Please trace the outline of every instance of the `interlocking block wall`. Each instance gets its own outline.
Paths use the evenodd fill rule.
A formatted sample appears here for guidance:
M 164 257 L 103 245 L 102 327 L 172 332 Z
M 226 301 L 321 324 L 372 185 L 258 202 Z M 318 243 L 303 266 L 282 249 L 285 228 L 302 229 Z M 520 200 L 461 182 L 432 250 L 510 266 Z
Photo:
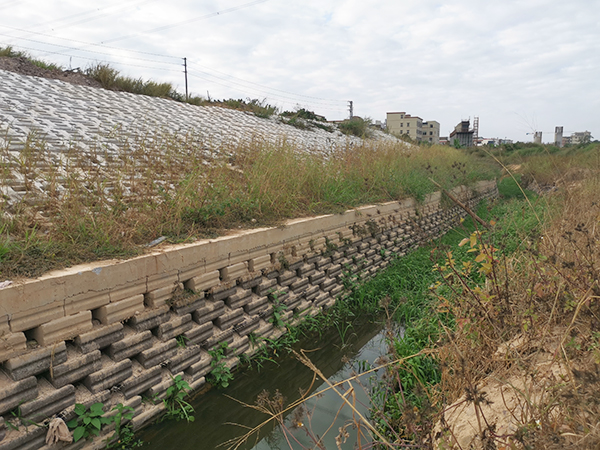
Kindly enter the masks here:
M 343 278 L 351 275 L 365 281 L 386 267 L 393 259 L 444 233 L 467 214 L 458 207 L 442 207 L 439 192 L 419 204 L 411 199 L 359 208 L 340 214 L 293 220 L 281 227 L 257 229 L 186 245 L 171 246 L 128 261 L 106 261 L 83 265 L 17 283 L 0 291 L 0 449 L 27 449 L 43 447 L 44 427 L 14 430 L 4 424 L 20 415 L 42 423 L 54 416 L 72 417 L 75 402 L 89 405 L 98 401 L 105 403 L 107 413 L 115 403 L 131 404 L 135 409 L 134 428 L 138 428 L 163 412 L 160 404 L 143 403 L 140 398 L 163 398 L 175 375 L 181 375 L 194 388 L 202 387 L 212 368 L 209 351 L 226 342 L 227 367 L 235 367 L 242 355 L 249 357 L 255 353 L 262 338 L 278 339 L 288 329 L 275 327 L 272 319 L 275 309 L 286 308 L 282 315 L 285 322 L 295 324 L 307 316 L 316 314 L 344 298 Z M 474 189 L 456 188 L 453 193 L 472 208 L 482 199 L 498 196 L 495 182 L 481 182 Z

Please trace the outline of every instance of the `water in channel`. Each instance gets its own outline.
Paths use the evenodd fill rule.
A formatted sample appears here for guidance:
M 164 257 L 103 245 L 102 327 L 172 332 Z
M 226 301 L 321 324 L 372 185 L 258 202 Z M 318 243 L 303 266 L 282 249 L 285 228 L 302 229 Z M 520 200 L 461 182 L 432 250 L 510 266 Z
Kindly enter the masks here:
M 146 442 L 143 448 L 150 450 L 198 450 L 225 449 L 229 447 L 221 444 L 237 437 L 266 420 L 268 416 L 238 403 L 254 404 L 261 393 L 266 390 L 273 396 L 277 390 L 286 398 L 285 406 L 300 397 L 299 389 L 308 390 L 313 380 L 313 372 L 291 355 L 286 354 L 275 359 L 277 363 L 265 362 L 262 368 L 237 371 L 228 389 L 212 389 L 206 393 L 195 397 L 191 402 L 195 409 L 195 421 L 191 423 L 170 421 L 159 422 L 143 430 L 139 437 Z M 334 383 L 350 377 L 364 368 L 363 361 L 373 364 L 378 357 L 388 352 L 381 320 L 356 321 L 346 332 L 343 340 L 340 331 L 334 327 L 323 331 L 321 336 L 303 337 L 295 346 L 296 350 L 302 349 L 312 351 L 306 354 L 329 381 Z M 240 449 L 272 450 L 313 448 L 315 444 L 313 438 L 323 437 L 324 448 L 337 449 L 335 439 L 341 427 L 352 422 L 353 412 L 334 391 L 330 390 L 304 404 L 309 414 L 301 416 L 293 411 L 286 415 L 284 423 L 288 432 L 284 433 L 273 421 L 261 429 L 260 433 L 251 437 Z M 368 417 L 369 401 L 366 391 L 369 387 L 369 374 L 361 378 L 362 385 L 353 382 L 354 391 L 348 394 L 348 398 L 364 416 Z M 342 449 L 354 449 L 358 432 L 349 425 L 348 430 L 349 436 Z M 328 385 L 318 378 L 312 385 L 311 391 L 322 390 Z M 362 444 L 366 442 L 367 431 L 363 429 Z M 343 389 L 349 390 L 346 382 Z

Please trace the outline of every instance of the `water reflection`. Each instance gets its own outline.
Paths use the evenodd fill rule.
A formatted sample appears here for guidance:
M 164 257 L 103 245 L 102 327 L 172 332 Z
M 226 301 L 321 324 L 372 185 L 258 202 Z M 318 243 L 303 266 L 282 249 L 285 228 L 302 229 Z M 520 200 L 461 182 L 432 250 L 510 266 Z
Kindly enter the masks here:
M 236 372 L 235 377 L 229 388 L 222 390 L 213 389 L 207 393 L 199 396 L 191 401 L 196 411 L 196 422 L 164 422 L 150 427 L 142 432 L 140 436 L 147 443 L 143 448 L 182 450 L 228 448 L 221 445 L 231 439 L 243 435 L 248 429 L 258 426 L 269 417 L 240 403 L 253 404 L 264 389 L 272 395 L 277 391 L 287 399 L 286 405 L 300 398 L 299 390 L 308 391 L 322 390 L 328 385 L 319 378 L 313 383 L 313 372 L 291 355 L 279 357 L 276 364 L 268 362 L 260 371 L 255 369 Z M 290 432 L 285 434 L 272 422 L 262 428 L 260 432 L 239 448 L 263 450 L 313 448 L 316 440 L 323 438 L 324 447 L 336 449 L 335 438 L 339 433 L 339 428 L 353 421 L 352 410 L 347 406 L 340 409 L 344 402 L 337 393 L 330 390 L 304 404 L 309 414 L 301 417 L 290 410 L 284 419 L 285 428 Z M 333 382 L 344 380 L 360 369 L 360 360 L 372 363 L 381 355 L 386 353 L 386 345 L 380 322 L 369 322 L 355 324 L 350 335 L 346 336 L 347 344 L 343 346 L 337 329 L 326 330 L 321 337 L 304 338 L 296 345 L 296 349 L 314 350 L 307 354 L 326 378 Z M 348 398 L 362 414 L 367 415 L 369 406 L 368 397 L 363 386 L 356 382 L 352 382 L 353 392 L 345 392 Z M 349 427 L 350 438 L 341 448 L 353 448 L 357 432 Z M 368 375 L 361 381 L 367 386 Z M 344 387 L 348 391 L 349 385 L 345 382 Z

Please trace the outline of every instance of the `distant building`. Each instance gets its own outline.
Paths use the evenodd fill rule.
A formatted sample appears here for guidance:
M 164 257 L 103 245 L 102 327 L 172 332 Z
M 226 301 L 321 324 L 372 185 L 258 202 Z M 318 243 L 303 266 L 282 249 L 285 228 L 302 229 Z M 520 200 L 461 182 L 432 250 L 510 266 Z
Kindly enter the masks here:
M 440 144 L 440 126 L 439 122 L 435 121 L 428 121 L 422 123 L 422 142 L 428 142 L 432 144 Z
M 589 143 L 592 139 L 591 132 L 587 131 L 582 132 L 575 132 L 570 135 L 572 136 L 562 136 L 562 146 L 571 145 L 576 145 L 582 143 Z
M 542 144 L 542 133 L 541 131 L 537 131 L 534 133 L 534 137 L 533 142 L 537 144 Z
M 563 128 L 562 126 L 558 126 L 556 127 L 555 128 L 555 132 L 554 145 L 558 147 L 562 147 L 563 145 Z
M 388 112 L 386 121 L 388 130 L 391 133 L 399 135 L 406 135 L 416 142 L 428 142 L 435 144 L 439 144 L 439 136 L 440 124 L 436 121 L 430 121 L 424 122 L 419 116 L 412 116 L 404 112 Z
M 473 146 L 473 138 L 474 130 L 469 130 L 470 124 L 470 120 L 462 120 L 449 135 L 449 144 L 454 145 L 456 139 L 461 147 L 469 147 Z

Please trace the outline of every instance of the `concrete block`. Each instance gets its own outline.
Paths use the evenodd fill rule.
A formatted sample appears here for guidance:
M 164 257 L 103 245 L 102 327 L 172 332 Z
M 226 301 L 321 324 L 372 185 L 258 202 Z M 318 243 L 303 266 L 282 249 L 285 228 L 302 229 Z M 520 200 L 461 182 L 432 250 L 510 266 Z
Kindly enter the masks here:
M 254 292 L 260 297 L 262 297 L 268 295 L 277 285 L 277 280 L 275 279 L 263 279 L 263 281 L 254 288 Z
M 45 375 L 55 388 L 61 388 L 69 384 L 74 383 L 99 370 L 102 368 L 101 359 L 101 353 L 98 349 L 79 357 L 70 358 L 65 362 L 55 366 L 50 370 Z
M 18 355 L 24 353 L 27 349 L 26 342 L 27 340 L 24 333 L 20 332 L 12 333 L 7 331 L 0 334 L 0 363 L 10 358 Z
M 144 294 L 144 302 L 147 307 L 152 308 L 157 308 L 163 306 L 172 298 L 177 287 L 176 285 L 171 285 L 164 287 L 148 292 Z
M 240 262 L 234 265 L 230 265 L 220 270 L 220 277 L 224 282 L 235 280 L 248 274 L 248 266 L 247 262 Z
M 51 347 L 47 347 L 31 351 L 23 355 L 7 360 L 3 366 L 12 379 L 17 381 L 24 379 L 33 375 L 37 375 L 53 367 L 63 363 L 67 360 L 67 356 L 65 343 L 62 342 Z
M 181 335 L 192 328 L 192 318 L 191 314 L 187 314 L 182 316 L 172 318 L 169 322 L 166 322 L 160 325 L 154 330 L 156 336 L 160 339 L 164 341 L 171 339 L 177 336 Z
M 44 447 L 47 430 L 45 427 L 29 427 L 24 433 L 17 436 L 16 438 L 4 443 L 0 444 L 0 450 L 38 450 Z
M 182 284 L 180 287 L 179 278 L 179 270 L 176 268 L 168 268 L 164 271 L 159 271 L 155 275 L 148 274 L 146 281 L 146 287 L 145 292 L 151 292 L 166 286 L 177 289 L 183 289 Z
M 228 297 L 225 302 L 228 306 L 233 309 L 237 308 L 242 307 L 251 301 L 252 291 L 253 290 L 249 289 L 237 288 L 236 293 Z
M 304 292 L 304 299 L 308 301 L 310 301 L 314 300 L 317 296 L 319 294 L 320 290 L 319 286 L 309 286 Z
M 255 294 L 251 297 L 251 301 L 247 304 L 243 308 L 246 313 L 250 315 L 255 315 L 260 313 L 266 309 L 269 305 L 268 297 L 259 297 Z
M 110 303 L 110 296 L 108 292 L 85 292 L 85 293 L 66 298 L 64 306 L 65 310 L 65 315 L 67 316 L 84 311 L 90 311 Z
M 228 349 L 227 354 L 233 356 L 237 357 L 244 353 L 248 350 L 250 346 L 249 339 L 247 336 L 236 336 L 231 344 Z
M 215 319 L 213 322 L 222 330 L 233 327 L 244 320 L 243 309 L 239 308 L 234 310 L 226 312 Z
M 111 303 L 92 311 L 93 317 L 98 320 L 104 325 L 108 325 L 126 320 L 130 318 L 136 314 L 144 311 L 144 295 L 140 294 L 114 303 Z
M 260 318 L 257 314 L 256 316 L 247 317 L 241 322 L 234 326 L 234 331 L 241 336 L 246 336 L 252 332 L 260 327 Z
M 272 323 L 271 322 L 267 322 L 261 321 L 260 324 L 259 328 L 256 329 L 255 334 L 257 336 L 267 338 L 271 335 L 272 332 L 274 327 Z
M 64 300 L 51 303 L 46 303 L 34 309 L 30 309 L 23 312 L 15 313 L 10 316 L 9 323 L 11 331 L 16 332 L 28 330 L 50 321 L 64 317 Z M 28 303 L 27 299 L 24 303 Z
M 318 285 L 324 280 L 326 275 L 324 271 L 315 271 L 314 273 L 309 276 L 308 277 L 310 284 L 314 285 Z
M 170 319 L 170 307 L 166 305 L 164 306 L 150 310 L 146 310 L 135 315 L 126 323 L 138 332 L 153 329 L 166 322 Z
M 206 306 L 197 310 L 192 313 L 193 320 L 197 323 L 201 325 L 210 321 L 211 322 L 225 312 L 225 307 L 223 301 L 218 301 L 216 302 L 207 302 Z
M 139 333 L 133 333 L 125 338 L 110 345 L 107 349 L 106 353 L 115 361 L 120 361 L 134 356 L 152 347 L 152 335 L 151 331 L 147 330 Z
M 206 353 L 202 350 L 200 346 L 193 346 L 185 349 L 180 349 L 177 355 L 171 358 L 167 364 L 167 368 L 174 374 L 178 373 L 184 370 L 201 360 Z
M 139 363 L 146 369 L 157 366 L 173 357 L 177 354 L 177 343 L 176 339 L 171 339 L 166 342 L 154 345 L 150 348 L 140 353 L 136 358 Z
M 124 395 L 125 399 L 129 399 L 146 391 L 155 385 L 161 383 L 162 379 L 162 370 L 159 366 L 155 366 L 136 375 L 132 376 L 123 382 L 121 388 L 121 393 Z
M 60 318 L 43 324 L 32 330 L 32 336 L 41 346 L 47 346 L 59 341 L 73 338 L 78 335 L 89 331 L 93 328 L 91 319 L 92 315 L 90 311 L 84 311 L 70 316 Z
M 321 284 L 319 285 L 322 291 L 328 292 L 332 290 L 333 288 L 337 286 L 337 279 L 333 278 L 325 278 Z
M 251 289 L 257 286 L 262 280 L 262 272 L 258 271 L 251 271 L 248 275 L 244 277 L 240 280 L 239 285 L 242 289 Z
M 278 276 L 277 281 L 280 286 L 288 286 L 294 283 L 298 279 L 295 271 L 294 271 L 289 270 L 282 273 Z
M 163 376 L 163 381 L 159 383 L 155 384 L 146 391 L 144 395 L 152 399 L 157 400 L 161 400 L 165 398 L 167 389 L 174 384 L 173 378 L 179 375 L 183 375 L 183 373 L 180 374 L 174 374 L 166 379 L 165 380 Z
M 313 305 L 317 307 L 320 307 L 324 305 L 330 298 L 329 293 L 327 292 L 322 292 L 317 295 L 313 301 Z
M 0 442 L 5 438 L 6 432 L 6 428 L 4 419 L 1 415 L 0 418 Z
M 232 327 L 230 329 L 216 333 L 211 337 L 202 343 L 202 347 L 208 350 L 210 350 L 217 346 L 222 342 L 226 342 L 230 345 L 233 341 L 234 337 L 234 332 Z
M 195 344 L 199 345 L 203 342 L 208 339 L 213 335 L 214 331 L 214 326 L 211 320 L 201 325 L 194 324 L 192 328 L 188 331 L 183 334 L 185 341 L 187 345 L 191 344 Z
M 223 300 L 232 295 L 236 293 L 235 282 L 229 282 L 213 288 L 208 291 L 208 298 L 212 301 L 216 301 Z
M 206 301 L 204 300 L 205 292 L 200 292 L 192 295 L 188 295 L 182 298 L 179 298 L 173 302 L 171 307 L 174 312 L 179 316 L 191 313 L 196 310 L 202 308 L 206 305 Z
M 342 285 L 338 285 L 329 291 L 329 295 L 333 298 L 335 298 L 340 294 L 341 294 L 343 290 L 343 286 Z
M 185 288 L 195 292 L 205 291 L 219 284 L 220 282 L 220 275 L 219 270 L 214 270 L 209 272 L 192 278 L 184 282 Z
M 3 379 L 0 385 L 0 415 L 4 414 L 11 410 L 23 402 L 36 398 L 38 394 L 37 379 L 33 376 L 14 382 L 12 382 Z
M 159 403 L 151 407 L 132 419 L 131 422 L 133 431 L 137 431 L 151 423 L 156 419 L 164 412 L 165 408 L 164 403 Z
M 144 294 L 147 290 L 146 276 L 142 279 L 138 280 L 138 282 L 126 285 L 120 288 L 111 290 L 109 293 L 111 303 L 117 303 L 129 299 L 133 297 L 137 297 Z M 135 259 L 130 262 L 135 264 Z
M 120 362 L 108 365 L 102 369 L 87 376 L 82 383 L 94 394 L 104 390 L 109 389 L 119 384 L 123 381 L 132 376 L 132 365 L 131 360 L 127 359 Z
M 87 353 L 105 348 L 111 344 L 124 338 L 123 327 L 122 323 L 117 323 L 107 326 L 99 326 L 89 332 L 81 334 L 74 339 L 75 344 L 83 354 Z
M 20 414 L 23 418 L 37 422 L 39 422 L 62 411 L 75 403 L 75 390 L 74 386 L 69 384 L 46 395 L 38 397 L 37 399 L 24 403 L 19 406 Z
M 290 289 L 295 293 L 299 293 L 305 289 L 309 284 L 309 282 L 308 278 L 303 278 L 296 281 L 290 285 Z
M 304 264 L 296 270 L 297 276 L 300 277 L 308 277 L 315 273 L 315 268 L 314 264 Z
M 262 256 L 258 256 L 253 258 L 248 261 L 248 267 L 250 271 L 260 271 L 269 267 L 272 265 L 271 259 L 271 255 L 264 255 Z
M 329 278 L 333 278 L 335 277 L 342 272 L 342 268 L 341 264 L 334 264 L 324 271 Z

